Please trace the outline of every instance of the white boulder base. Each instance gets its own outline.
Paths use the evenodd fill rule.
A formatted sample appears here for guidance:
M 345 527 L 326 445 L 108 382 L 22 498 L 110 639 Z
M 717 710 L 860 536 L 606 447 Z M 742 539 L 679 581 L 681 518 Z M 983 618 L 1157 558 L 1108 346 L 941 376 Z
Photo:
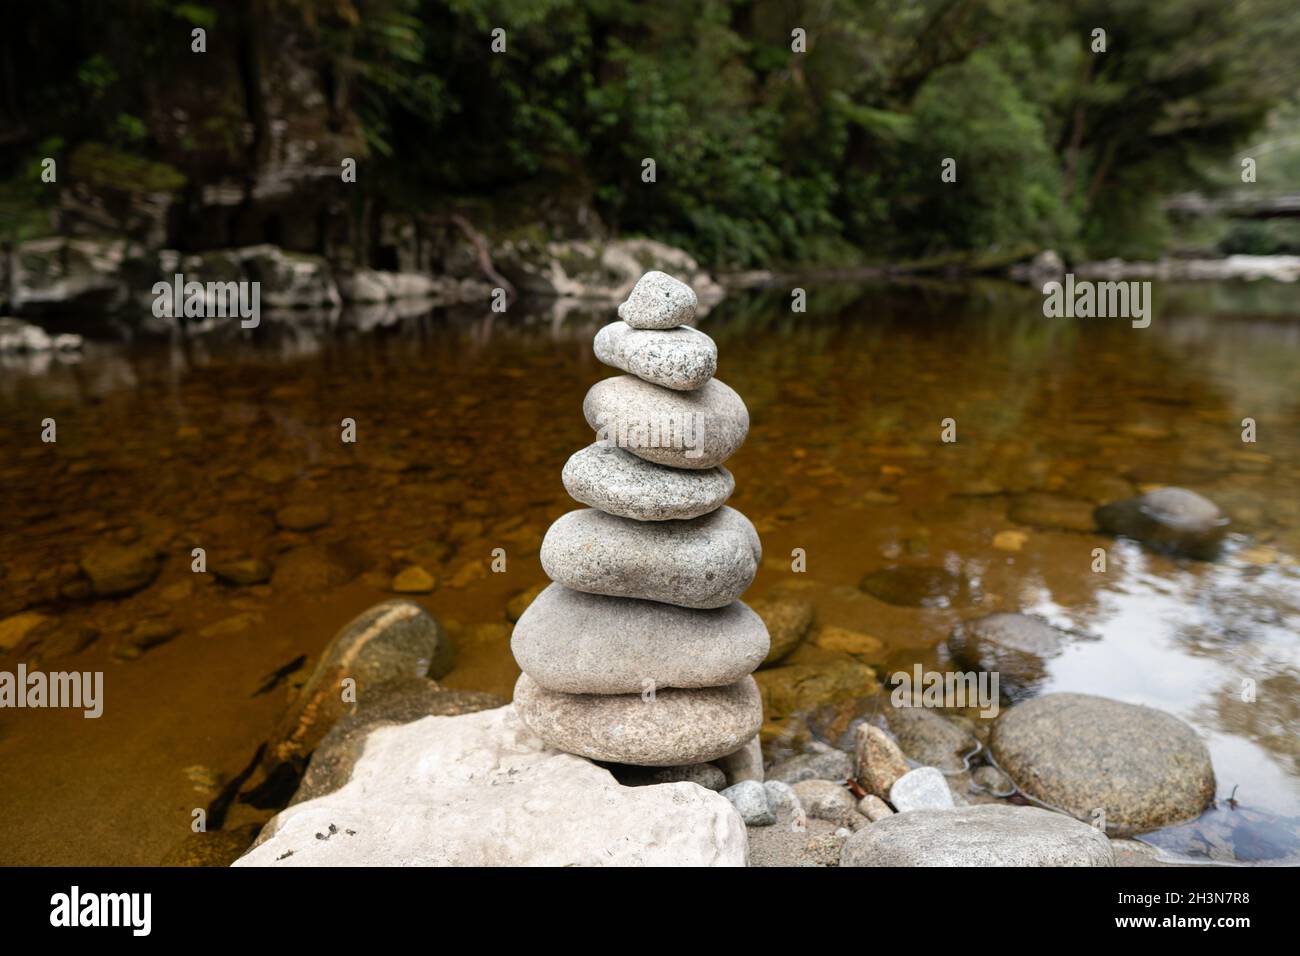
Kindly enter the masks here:
M 708 335 L 690 327 L 662 330 L 633 329 L 627 323 L 620 321 L 606 326 L 597 333 L 594 342 L 594 353 L 601 362 L 629 373 L 645 381 L 675 390 L 693 390 L 702 386 L 713 377 L 717 368 L 717 346 Z
M 582 592 L 665 602 L 688 608 L 720 608 L 737 599 L 751 584 L 762 556 L 757 531 L 743 514 L 726 506 L 714 512 L 688 521 L 640 522 L 589 509 L 570 512 L 560 517 L 545 534 L 540 553 L 541 565 L 551 580 Z
M 512 706 L 453 717 L 427 717 L 416 722 L 374 730 L 343 789 L 285 809 L 268 824 L 262 840 L 234 866 L 744 866 L 747 861 L 747 836 L 741 817 L 724 797 L 688 782 L 625 788 L 606 770 L 584 759 L 549 749 L 520 722 Z
M 567 491 L 575 500 L 610 514 L 642 521 L 656 521 L 693 518 L 716 510 L 726 502 L 734 490 L 734 478 L 726 468 L 721 466 L 705 470 L 685 471 L 655 464 L 613 446 L 593 444 L 572 455 L 563 469 L 562 480 Z
M 756 613 L 738 600 L 718 609 L 699 611 L 657 602 L 590 594 L 551 584 L 530 604 L 516 624 L 510 646 L 520 668 L 545 689 L 576 694 L 640 694 L 650 679 L 655 687 L 710 687 L 732 684 L 754 671 L 767 654 L 769 643 L 765 625 Z
M 1065 815 L 1031 807 L 986 804 L 968 807 L 918 810 L 890 815 L 856 832 L 842 847 L 840 866 L 951 866 L 974 867 L 1009 866 L 1110 866 L 1115 862 L 1109 840 L 1099 830 Z
M 674 391 L 644 381 L 630 374 L 601 380 L 591 387 L 584 398 L 583 410 L 587 423 L 596 431 L 598 443 L 617 446 L 641 458 L 671 467 L 694 470 L 707 469 L 723 463 L 742 446 L 750 426 L 746 405 L 735 391 L 715 377 L 694 391 Z
M 670 329 L 691 322 L 694 318 L 698 304 L 696 294 L 690 286 L 661 271 L 648 271 L 636 282 L 627 299 L 617 309 L 619 317 L 632 327 L 639 329 Z
M 711 761 L 736 751 L 759 731 L 762 721 L 762 701 L 757 685 L 751 676 L 728 686 L 697 689 L 655 689 L 653 694 L 606 695 L 557 693 L 543 689 L 525 673 L 521 675 L 514 690 L 514 705 L 525 724 L 552 747 L 598 760 L 644 766 L 673 766 Z

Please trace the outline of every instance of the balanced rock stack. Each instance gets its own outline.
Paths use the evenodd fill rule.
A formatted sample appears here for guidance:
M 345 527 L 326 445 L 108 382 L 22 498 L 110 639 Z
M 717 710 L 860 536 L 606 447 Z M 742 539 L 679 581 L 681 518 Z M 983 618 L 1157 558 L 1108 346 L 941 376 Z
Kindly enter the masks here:
M 587 393 L 582 410 L 598 441 L 573 455 L 563 470 L 563 484 L 574 499 L 590 507 L 566 513 L 548 529 L 539 557 L 552 582 L 517 620 L 511 647 L 522 672 L 515 689 L 515 707 L 525 724 L 552 747 L 597 760 L 642 766 L 673 767 L 712 761 L 751 747 L 763 719 L 760 693 L 750 674 L 766 657 L 770 639 L 761 618 L 738 599 L 753 580 L 761 555 L 759 537 L 747 517 L 725 505 L 735 481 L 722 463 L 742 445 L 748 430 L 748 411 L 737 393 L 714 377 L 718 349 L 708 336 L 692 327 L 697 299 L 690 287 L 659 271 L 644 274 L 617 312 L 621 320 L 602 328 L 594 340 L 599 360 L 630 374 L 598 381 Z

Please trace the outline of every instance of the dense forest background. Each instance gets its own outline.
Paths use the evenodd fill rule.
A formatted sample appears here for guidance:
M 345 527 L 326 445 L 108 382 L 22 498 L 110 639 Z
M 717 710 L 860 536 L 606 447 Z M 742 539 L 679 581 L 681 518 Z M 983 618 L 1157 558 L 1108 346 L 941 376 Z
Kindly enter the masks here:
M 1273 194 L 1300 189 L 1300 13 L 1293 0 L 684 0 L 223 0 L 219 2 L 45 0 L 5 5 L 0 45 L 0 237 L 11 242 L 58 230 L 148 232 L 158 241 L 203 249 L 263 240 L 315 251 L 348 246 L 363 258 L 386 214 L 464 215 L 489 234 L 647 235 L 684 247 L 713 268 L 740 268 L 791 263 L 834 265 L 973 252 L 1013 255 L 1025 249 L 1056 248 L 1068 256 L 1153 256 L 1175 243 L 1164 201 L 1179 192 L 1257 189 Z M 1227 252 L 1300 250 L 1296 221 L 1213 225 L 1214 234 L 1191 236 Z M 1242 186 L 1239 165 L 1246 154 L 1258 158 L 1257 184 Z M 41 160 L 58 161 L 60 189 L 40 181 Z M 357 159 L 357 183 L 340 183 L 340 162 Z M 957 160 L 957 183 L 940 181 L 945 157 Z M 656 182 L 641 181 L 645 158 L 656 160 Z M 806 52 L 791 51 L 794 30 L 806 31 Z M 495 28 L 505 30 L 505 52 L 490 49 Z M 192 50 L 193 29 L 206 33 L 206 51 Z M 1092 51 L 1096 29 L 1105 30 L 1105 53 Z

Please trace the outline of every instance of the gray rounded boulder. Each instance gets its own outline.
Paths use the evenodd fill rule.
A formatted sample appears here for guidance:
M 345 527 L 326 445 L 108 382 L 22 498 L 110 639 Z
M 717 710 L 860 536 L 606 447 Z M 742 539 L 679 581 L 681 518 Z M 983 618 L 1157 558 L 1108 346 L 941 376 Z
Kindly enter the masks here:
M 1072 641 L 1071 635 L 1038 618 L 1018 613 L 999 612 L 957 625 L 950 637 L 949 647 L 955 661 L 963 667 L 999 674 L 999 693 L 1012 701 L 1022 700 L 1035 695 L 1048 676 L 1047 662 L 1059 656 Z
M 517 622 L 511 640 L 511 649 L 520 668 L 545 689 L 575 694 L 639 694 L 650 680 L 657 688 L 711 687 L 735 683 L 755 669 L 768 651 L 767 628 L 757 614 L 738 601 L 714 610 L 694 610 L 657 602 L 590 594 L 552 584 L 534 600 Z
M 617 446 L 648 461 L 683 469 L 708 469 L 723 463 L 742 446 L 749 428 L 749 415 L 743 401 L 735 391 L 717 379 L 711 379 L 694 391 L 674 391 L 641 380 L 632 374 L 602 380 L 591 387 L 584 399 L 583 410 L 587 422 L 597 433 L 598 443 Z
M 1217 554 L 1230 521 L 1214 503 L 1192 491 L 1175 487 L 1167 487 L 1154 490 L 1137 497 L 1107 504 L 1096 509 L 1095 515 L 1098 525 L 1108 533 L 1136 539 L 1154 550 L 1211 561 Z
M 567 694 L 545 690 L 526 674 L 521 674 L 514 691 L 514 706 L 525 725 L 551 747 L 596 760 L 643 766 L 674 766 L 710 761 L 734 752 L 757 734 L 762 722 L 762 701 L 756 684 L 750 676 L 728 686 L 698 689 L 663 689 L 645 697 L 640 694 L 615 695 Z
M 1058 692 L 1024 702 L 1005 712 L 995 723 L 989 743 L 994 758 L 1025 795 L 1084 820 L 1092 820 L 1097 809 L 1104 812 L 1107 832 L 1120 836 L 1151 830 L 1197 817 L 1215 797 L 1215 779 L 1208 749 L 1192 727 L 1164 711 L 1088 695 Z
M 687 471 L 656 464 L 613 446 L 593 444 L 571 455 L 563 470 L 562 479 L 567 491 L 575 500 L 607 513 L 640 521 L 684 520 L 700 516 L 716 510 L 726 502 L 734 490 L 735 480 L 725 467 Z
M 549 529 L 541 545 L 540 560 L 548 577 L 565 586 L 590 593 L 663 602 L 689 608 L 720 608 L 737 599 L 753 581 L 761 556 L 761 544 L 752 523 L 739 512 L 726 506 L 707 515 L 687 521 L 640 522 L 590 509 L 574 511 L 561 516 Z
M 947 809 L 920 809 L 888 816 L 856 832 L 843 846 L 839 865 L 857 867 L 1008 867 L 1031 866 L 1091 867 L 1113 865 L 1114 859 L 1108 838 L 1098 830 L 1065 815 L 1033 807 L 987 804 Z

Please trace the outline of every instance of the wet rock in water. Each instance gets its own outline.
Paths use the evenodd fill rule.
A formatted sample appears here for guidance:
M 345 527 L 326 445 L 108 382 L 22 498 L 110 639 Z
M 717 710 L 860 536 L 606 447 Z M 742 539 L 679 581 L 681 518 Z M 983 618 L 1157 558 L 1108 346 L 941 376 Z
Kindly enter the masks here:
M 873 794 L 868 794 L 860 799 L 857 806 L 858 812 L 865 816 L 873 823 L 892 815 L 895 811 L 883 800 Z
M 753 672 L 768 650 L 767 634 L 761 619 L 739 600 L 721 608 L 700 611 L 657 602 L 590 594 L 552 583 L 524 612 L 512 633 L 511 648 L 520 668 L 545 689 L 575 694 L 638 694 L 648 688 L 694 688 L 731 685 Z
M 638 280 L 625 301 L 619 306 L 617 311 L 620 319 L 633 329 L 667 330 L 690 322 L 694 319 L 698 303 L 696 294 L 690 286 L 661 271 L 648 271 Z
M 657 690 L 651 700 L 638 694 L 620 695 L 568 694 L 546 691 L 524 673 L 515 686 L 514 702 L 525 724 L 551 746 L 593 759 L 646 766 L 671 766 L 710 761 L 737 750 L 758 732 L 762 720 L 761 699 L 751 677 L 725 687 Z
M 979 749 L 979 745 L 974 736 L 962 727 L 931 710 L 920 707 L 898 707 L 889 711 L 887 718 L 889 728 L 904 753 L 915 762 L 948 771 L 965 770 L 967 757 Z
M 854 753 L 855 777 L 859 784 L 873 795 L 887 799 L 891 788 L 895 782 L 909 771 L 910 767 L 900 748 L 884 730 L 871 724 L 860 724 L 856 731 Z
M 112 651 L 114 657 L 124 660 L 135 660 L 148 650 L 168 642 L 180 634 L 180 628 L 169 621 L 161 620 L 151 620 L 138 622 L 130 632 L 114 643 Z
M 672 391 L 628 375 L 603 380 L 592 386 L 584 399 L 583 410 L 587 422 L 597 433 L 597 440 L 604 444 L 612 444 L 646 460 L 671 467 L 695 470 L 708 469 L 722 464 L 741 447 L 749 430 L 749 415 L 744 403 L 736 392 L 718 379 L 711 379 L 698 389 L 687 392 Z
M 1137 497 L 1101 506 L 1096 509 L 1096 522 L 1108 533 L 1138 540 L 1153 550 L 1205 560 L 1213 560 L 1217 555 L 1230 521 L 1215 504 L 1202 496 L 1182 488 L 1168 487 L 1154 490 Z
M 641 786 L 688 782 L 716 792 L 722 792 L 727 785 L 724 772 L 712 763 L 699 763 L 683 766 L 651 768 L 611 764 L 609 768 L 622 785 L 629 786 Z
M 1107 836 L 1092 827 L 1064 815 L 1033 807 L 988 804 L 939 810 L 925 809 L 891 815 L 854 834 L 844 845 L 839 865 L 869 867 L 906 866 L 959 866 L 964 867 L 1013 866 L 1111 866 L 1114 860 Z
M 930 809 L 945 809 L 954 807 L 954 800 L 944 776 L 939 770 L 929 766 L 915 768 L 896 780 L 890 790 L 889 801 L 899 813 Z
M 937 608 L 960 607 L 972 603 L 973 597 L 969 584 L 963 576 L 939 567 L 915 566 L 894 566 L 869 572 L 860 580 L 859 589 L 877 599 L 894 606 Z
M 640 521 L 657 521 L 694 518 L 715 511 L 722 506 L 734 491 L 734 478 L 725 467 L 688 471 L 656 464 L 611 445 L 593 444 L 571 456 L 563 470 L 562 480 L 568 493 L 576 500 L 606 513 Z
M 209 569 L 218 579 L 227 584 L 240 587 L 257 585 L 265 582 L 270 578 L 272 571 L 271 565 L 266 561 L 255 558 L 227 558 L 214 560 Z
M 833 625 L 822 625 L 814 640 L 815 645 L 820 648 L 844 653 L 869 660 L 878 660 L 883 656 L 884 642 L 872 635 Z
M 741 782 L 724 789 L 721 793 L 738 811 L 747 826 L 769 826 L 775 824 L 776 818 L 768 803 L 767 792 L 762 784 L 752 780 Z
M 752 607 L 763 620 L 769 633 L 770 648 L 762 666 L 769 667 L 779 662 L 798 647 L 810 630 L 814 619 L 814 606 L 808 601 L 791 597 L 776 597 L 756 602 Z
M 996 797 L 1009 797 L 1015 793 L 1015 785 L 1007 775 L 996 767 L 989 765 L 977 767 L 972 775 L 973 782 L 981 789 Z
M 7 651 L 16 648 L 27 636 L 52 619 L 37 612 L 25 611 L 8 617 L 0 621 L 0 651 Z
M 685 522 L 639 522 L 590 509 L 571 512 L 558 519 L 548 531 L 541 547 L 541 563 L 549 578 L 574 590 L 617 597 L 637 598 L 699 609 L 720 608 L 737 599 L 752 581 L 761 558 L 761 545 L 752 524 L 739 512 L 726 506 L 711 514 Z
M 857 811 L 857 800 L 850 791 L 836 781 L 809 779 L 793 784 L 791 788 L 808 817 L 834 822 L 838 825 L 856 829 L 867 822 Z
M 1072 641 L 1071 635 L 1037 618 L 1017 613 L 996 613 L 957 625 L 949 639 L 949 648 L 955 661 L 961 666 L 978 672 L 999 674 L 999 695 L 1013 701 L 1027 699 L 1037 693 L 1048 676 L 1046 662 L 1060 655 Z
M 813 741 L 806 752 L 775 763 L 767 775 L 770 779 L 790 784 L 794 784 L 806 779 L 820 779 L 836 781 L 846 780 L 853 775 L 853 762 L 850 755 L 820 742 Z
M 305 773 L 290 803 L 300 803 L 341 789 L 351 777 L 353 768 L 364 750 L 366 739 L 378 727 L 406 724 L 431 716 L 454 716 L 502 707 L 509 703 L 498 695 L 475 691 L 442 688 L 435 682 L 426 678 L 397 679 L 378 686 L 358 700 L 356 712 L 343 717 L 333 725 L 312 754 Z
M 309 592 L 325 591 L 347 584 L 361 571 L 351 556 L 336 548 L 325 548 L 307 544 L 287 551 L 277 559 L 271 580 L 272 587 L 278 590 Z
M 1094 507 L 1091 501 L 1046 493 L 1028 493 L 1015 496 L 1008 513 L 1012 521 L 1046 530 L 1060 530 L 1090 533 L 1097 531 L 1097 524 L 1093 514 Z
M 597 333 L 594 343 L 595 356 L 604 363 L 651 383 L 675 390 L 694 390 L 705 384 L 717 370 L 717 347 L 708 335 L 689 327 L 660 330 L 635 329 L 620 321 L 606 326 Z
M 255 839 L 260 828 L 260 824 L 249 824 L 226 830 L 217 830 L 191 833 L 179 844 L 172 849 L 159 861 L 159 865 L 165 867 L 225 867 L 230 865 L 248 849 Z
M 373 730 L 347 784 L 339 791 L 286 808 L 269 823 L 259 845 L 238 861 L 236 866 L 458 866 L 745 865 L 747 850 L 744 825 L 734 807 L 719 795 L 689 784 L 623 788 L 608 771 L 582 759 L 547 748 L 520 720 L 512 706 L 454 717 L 428 717 L 414 723 Z
M 868 666 L 846 656 L 818 663 L 792 664 L 759 670 L 753 676 L 761 688 L 765 712 L 770 719 L 776 720 L 815 709 L 824 705 L 870 696 L 878 691 L 874 671 Z
M 345 625 L 322 652 L 314 670 L 279 724 L 266 755 L 270 764 L 303 761 L 336 722 L 352 710 L 353 705 L 342 698 L 343 680 L 351 678 L 354 682 L 357 707 L 369 693 L 394 680 L 441 676 L 451 669 L 452 646 L 436 620 L 417 604 L 406 599 L 378 603 Z
M 1104 812 L 1108 832 L 1125 836 L 1197 817 L 1214 798 L 1215 780 L 1208 749 L 1194 729 L 1174 716 L 1152 708 L 1082 694 L 1056 693 L 1026 701 L 1004 712 L 994 726 L 989 744 L 994 758 L 1022 792 L 1032 798 L 1088 821 L 1099 808 Z
M 506 604 L 506 618 L 512 622 L 517 622 L 524 612 L 541 593 L 549 586 L 549 582 L 543 582 L 513 596 Z
M 417 565 L 412 565 L 405 568 L 393 577 L 391 584 L 391 590 L 398 593 L 411 594 L 422 594 L 431 592 L 436 586 L 437 580 L 423 568 Z
M 725 774 L 726 784 L 731 785 L 746 780 L 756 780 L 763 783 L 765 777 L 760 739 L 756 736 L 746 744 L 734 752 L 717 759 L 713 763 Z
M 121 545 L 108 543 L 94 545 L 82 558 L 79 566 L 89 580 L 94 595 L 101 597 L 125 595 L 136 591 L 152 583 L 159 570 L 159 562 L 156 554 L 152 548 L 142 544 Z
M 274 517 L 277 526 L 285 530 L 304 532 L 314 530 L 328 524 L 332 516 L 329 506 L 305 503 L 287 505 L 277 510 Z

